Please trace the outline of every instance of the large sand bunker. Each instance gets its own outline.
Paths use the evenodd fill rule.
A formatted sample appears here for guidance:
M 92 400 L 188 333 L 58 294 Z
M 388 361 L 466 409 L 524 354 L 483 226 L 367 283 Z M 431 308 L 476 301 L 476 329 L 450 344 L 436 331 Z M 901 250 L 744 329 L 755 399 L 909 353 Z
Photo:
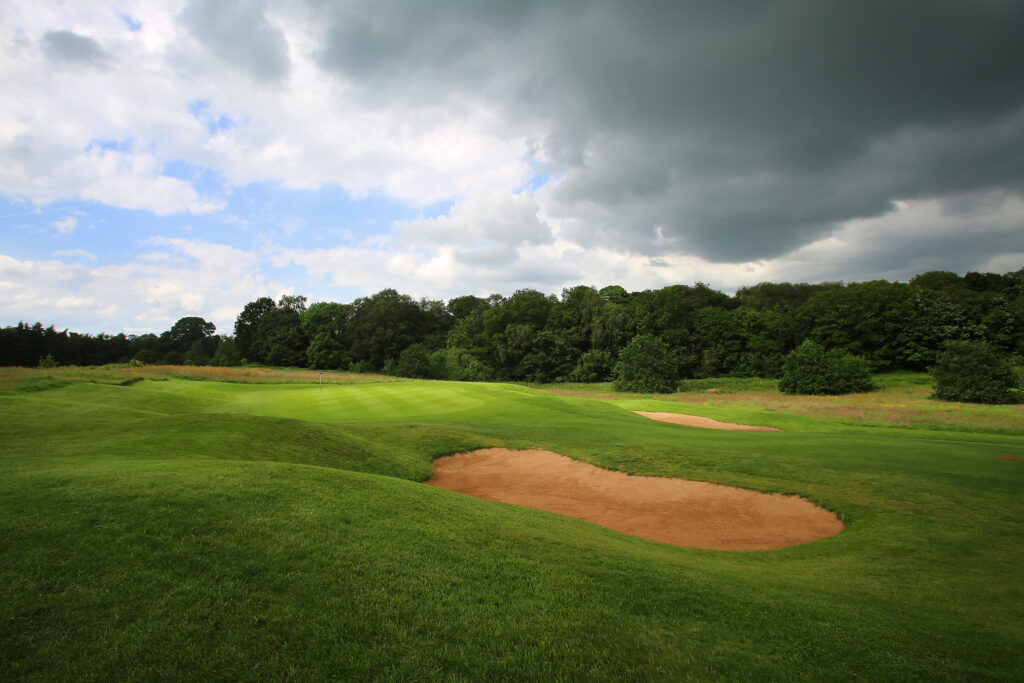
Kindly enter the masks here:
M 688 426 L 712 429 L 754 431 L 782 431 L 773 427 L 753 426 L 719 421 L 709 418 L 675 413 L 661 412 L 632 411 L 637 414 L 655 420 Z
M 482 498 L 532 507 L 579 518 L 641 538 L 682 546 L 719 550 L 771 550 L 836 535 L 845 527 L 835 514 L 801 498 L 679 479 L 629 475 L 603 469 L 547 451 L 537 450 L 515 451 L 491 448 L 440 458 L 434 462 L 434 475 L 426 484 Z

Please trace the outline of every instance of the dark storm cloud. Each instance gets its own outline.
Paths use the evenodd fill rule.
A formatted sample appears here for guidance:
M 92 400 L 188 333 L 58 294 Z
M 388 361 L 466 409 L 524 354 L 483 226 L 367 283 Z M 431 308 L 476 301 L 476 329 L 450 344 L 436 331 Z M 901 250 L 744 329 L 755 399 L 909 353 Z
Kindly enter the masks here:
M 324 6 L 324 38 L 318 61 L 376 98 L 396 104 L 409 100 L 445 102 L 454 92 L 484 97 L 503 108 L 509 127 L 542 134 L 536 143 L 561 179 L 546 199 L 547 210 L 579 228 L 571 236 L 586 243 L 617 243 L 638 251 L 683 250 L 720 262 L 777 257 L 831 232 L 839 222 L 885 214 L 895 200 L 998 190 L 1024 191 L 1024 5 L 1018 2 L 841 2 L 837 0 L 806 0 L 793 2 L 494 3 L 488 11 L 476 3 L 332 3 Z
M 46 31 L 43 37 L 42 42 L 44 52 L 49 59 L 56 61 L 79 63 L 101 68 L 107 66 L 109 57 L 98 42 L 91 38 L 79 35 L 71 31 L 64 30 Z
M 257 81 L 276 82 L 287 78 L 290 71 L 290 62 L 287 52 L 288 47 L 283 32 L 269 23 L 265 15 L 265 3 L 259 0 L 191 0 L 181 13 L 180 20 L 189 31 L 205 48 L 225 61 L 243 70 Z

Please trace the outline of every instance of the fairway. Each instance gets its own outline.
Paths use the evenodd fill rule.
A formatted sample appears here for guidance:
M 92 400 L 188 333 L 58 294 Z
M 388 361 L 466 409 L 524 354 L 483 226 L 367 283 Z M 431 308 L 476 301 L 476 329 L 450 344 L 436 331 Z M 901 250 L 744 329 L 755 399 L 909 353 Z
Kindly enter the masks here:
M 399 382 L 373 384 L 288 387 L 288 386 L 244 394 L 235 399 L 216 406 L 214 410 L 233 413 L 290 418 L 326 422 L 371 421 L 403 419 L 414 419 L 424 416 L 443 415 L 481 407 L 495 394 L 484 385 L 475 387 L 451 382 Z
M 0 383 L 0 680 L 144 680 L 411 679 L 629 680 L 1018 679 L 1024 667 L 1024 524 L 1024 407 L 951 411 L 907 395 L 909 385 L 894 383 L 875 395 L 789 405 L 770 389 L 732 394 L 595 397 L 597 387 L 535 389 L 516 385 L 431 382 L 332 384 L 243 384 L 160 376 L 138 381 L 124 368 L 14 373 Z M 665 545 L 550 512 L 476 498 L 424 485 L 439 457 L 486 448 L 542 449 L 617 473 L 681 479 L 800 496 L 834 514 L 846 527 L 836 535 L 771 551 L 729 552 Z M 724 422 L 779 428 L 777 432 L 723 431 L 652 421 L 631 411 L 694 414 Z M 898 424 L 909 413 L 884 408 L 896 403 L 915 409 L 915 425 Z M 871 415 L 870 423 L 851 417 L 850 405 Z

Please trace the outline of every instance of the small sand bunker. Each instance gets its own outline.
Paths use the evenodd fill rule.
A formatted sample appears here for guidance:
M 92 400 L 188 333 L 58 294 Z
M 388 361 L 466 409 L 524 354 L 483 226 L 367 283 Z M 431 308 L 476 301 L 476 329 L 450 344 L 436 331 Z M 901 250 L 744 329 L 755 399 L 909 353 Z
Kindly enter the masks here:
M 710 418 L 667 412 L 656 412 L 632 411 L 637 414 L 655 420 L 688 426 L 711 429 L 753 431 L 782 431 L 774 427 L 752 426 L 718 421 Z
M 572 516 L 642 538 L 680 546 L 719 550 L 772 550 L 836 535 L 845 527 L 835 514 L 801 498 L 679 479 L 629 475 L 604 469 L 547 451 L 537 450 L 515 451 L 491 448 L 440 458 L 434 462 L 434 475 L 426 484 L 486 499 L 516 504 Z

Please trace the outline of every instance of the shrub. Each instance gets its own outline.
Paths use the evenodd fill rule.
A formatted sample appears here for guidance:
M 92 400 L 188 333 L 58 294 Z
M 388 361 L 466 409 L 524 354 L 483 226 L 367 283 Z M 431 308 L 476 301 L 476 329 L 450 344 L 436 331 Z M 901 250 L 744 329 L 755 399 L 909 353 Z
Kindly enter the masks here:
M 47 354 L 39 359 L 38 367 L 42 368 L 46 368 L 57 367 L 59 364 L 52 354 Z
M 162 358 L 162 364 L 167 365 L 184 365 L 184 354 L 178 350 L 171 350 Z
M 607 380 L 612 368 L 611 355 L 606 351 L 598 349 L 593 349 L 582 354 L 570 377 L 571 381 L 582 382 L 601 382 Z
M 1009 358 L 984 342 L 964 341 L 949 342 L 937 359 L 936 363 L 930 370 L 934 384 L 933 398 L 941 400 L 993 404 L 1019 403 L 1021 399 L 1021 380 L 1014 370 Z
M 494 379 L 494 371 L 492 367 L 481 361 L 468 351 L 457 347 L 449 347 L 445 352 L 445 375 L 450 379 L 460 381 L 488 381 Z
M 388 372 L 387 362 L 385 368 L 386 373 L 403 377 L 418 378 L 432 378 L 434 374 L 431 362 L 431 352 L 423 343 L 414 343 L 403 350 L 393 365 L 392 372 Z
M 613 386 L 616 391 L 625 391 L 641 393 L 670 393 L 675 391 L 679 383 L 678 365 L 669 347 L 659 338 L 649 335 L 637 335 L 622 349 L 619 362 L 615 365 Z
M 870 365 L 863 359 L 838 349 L 827 351 L 820 345 L 810 340 L 806 340 L 786 357 L 783 368 L 783 373 L 779 383 L 779 391 L 789 394 L 839 395 L 873 390 L 875 386 L 871 378 Z

